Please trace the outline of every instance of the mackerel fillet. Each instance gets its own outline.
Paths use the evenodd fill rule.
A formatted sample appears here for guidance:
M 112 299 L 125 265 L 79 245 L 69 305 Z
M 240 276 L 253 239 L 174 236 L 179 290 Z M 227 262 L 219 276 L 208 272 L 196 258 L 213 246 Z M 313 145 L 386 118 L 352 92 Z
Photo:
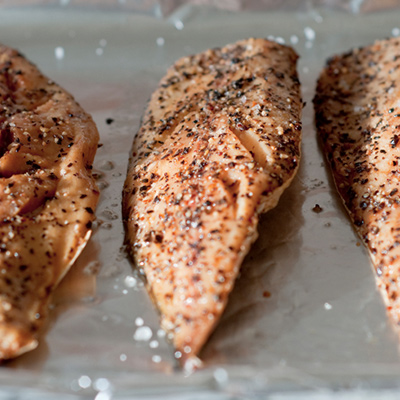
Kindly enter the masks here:
M 338 55 L 329 60 L 319 79 L 314 101 L 317 129 L 323 148 L 331 167 L 336 186 L 357 232 L 368 249 L 376 274 L 377 282 L 392 320 L 396 325 L 400 324 L 400 290 L 399 286 L 400 270 L 400 39 L 395 38 L 387 40 L 379 41 L 370 46 L 353 50 L 343 55 Z
M 281 194 L 295 176 L 300 160 L 301 113 L 302 105 L 299 82 L 296 71 L 297 54 L 290 48 L 264 39 L 250 39 L 180 59 L 170 68 L 151 98 L 138 134 L 134 140 L 123 196 L 123 213 L 126 230 L 126 240 L 129 253 L 146 276 L 147 286 L 161 315 L 161 323 L 171 339 L 182 362 L 196 356 L 219 320 L 239 272 L 240 265 L 257 235 L 258 216 L 276 205 Z
M 12 358 L 37 347 L 40 328 L 46 319 L 50 295 L 79 255 L 89 238 L 98 196 L 98 191 L 91 174 L 91 166 L 97 147 L 98 133 L 93 121 L 68 93 L 40 73 L 37 68 L 16 51 L 0 44 L 0 273 L 0 359 Z

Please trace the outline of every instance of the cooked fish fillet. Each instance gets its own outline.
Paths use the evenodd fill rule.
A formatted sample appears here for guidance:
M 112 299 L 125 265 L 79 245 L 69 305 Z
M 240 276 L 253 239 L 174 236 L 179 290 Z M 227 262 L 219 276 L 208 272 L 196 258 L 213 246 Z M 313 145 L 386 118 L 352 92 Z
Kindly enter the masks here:
M 370 46 L 353 50 L 346 54 L 333 57 L 322 72 L 318 82 L 316 95 L 314 100 L 318 133 L 321 140 L 323 149 L 331 166 L 335 183 L 356 230 L 368 248 L 376 273 L 378 285 L 383 295 L 389 313 L 395 323 L 400 324 L 400 294 L 398 281 L 400 272 L 400 189 L 399 175 L 400 143 L 400 39 L 395 38 L 376 42 Z
M 177 350 L 176 355 L 183 362 L 196 356 L 212 331 L 224 309 L 243 260 L 257 234 L 258 214 L 274 207 L 284 189 L 289 185 L 297 170 L 300 158 L 301 114 L 302 104 L 296 68 L 297 54 L 290 48 L 264 39 L 249 39 L 218 49 L 208 50 L 200 54 L 182 58 L 171 67 L 152 96 L 138 134 L 134 141 L 123 196 L 123 214 L 126 227 L 126 239 L 128 250 L 146 276 L 148 288 L 161 314 L 162 324 Z
M 94 212 L 98 197 L 98 191 L 91 175 L 91 166 L 97 147 L 98 133 L 93 121 L 74 100 L 72 96 L 40 73 L 37 68 L 16 51 L 0 45 L 0 125 L 0 345 L 0 359 L 13 358 L 37 346 L 39 330 L 46 318 L 49 297 L 55 287 L 66 273 L 89 239 Z

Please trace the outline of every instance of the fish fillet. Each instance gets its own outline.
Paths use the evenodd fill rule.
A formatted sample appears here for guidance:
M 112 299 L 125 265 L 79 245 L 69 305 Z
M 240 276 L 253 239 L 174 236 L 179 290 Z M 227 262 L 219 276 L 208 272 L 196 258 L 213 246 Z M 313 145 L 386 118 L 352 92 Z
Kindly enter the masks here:
M 10 359 L 37 347 L 40 329 L 46 319 L 49 297 L 55 287 L 66 273 L 89 239 L 94 212 L 98 197 L 98 191 L 91 175 L 91 165 L 97 148 L 98 133 L 93 121 L 74 100 L 72 96 L 40 73 L 37 68 L 16 51 L 0 45 L 0 209 L 0 359 Z
M 176 355 L 181 361 L 194 360 L 214 328 L 225 307 L 243 259 L 257 235 L 258 214 L 274 207 L 283 191 L 295 176 L 300 160 L 301 118 L 302 102 L 296 68 L 297 54 L 290 48 L 264 39 L 250 39 L 180 59 L 170 68 L 151 98 L 140 129 L 134 141 L 123 193 L 123 211 L 128 251 L 146 278 L 148 288 L 161 315 L 161 323 L 176 349 Z
M 314 101 L 318 134 L 324 151 L 330 164 L 336 186 L 357 232 L 368 249 L 376 274 L 377 282 L 386 304 L 389 315 L 395 324 L 400 324 L 400 293 L 398 280 L 400 276 L 400 138 L 400 39 L 395 38 L 387 40 L 379 41 L 370 46 L 355 49 L 343 55 L 336 56 L 329 60 L 319 79 Z

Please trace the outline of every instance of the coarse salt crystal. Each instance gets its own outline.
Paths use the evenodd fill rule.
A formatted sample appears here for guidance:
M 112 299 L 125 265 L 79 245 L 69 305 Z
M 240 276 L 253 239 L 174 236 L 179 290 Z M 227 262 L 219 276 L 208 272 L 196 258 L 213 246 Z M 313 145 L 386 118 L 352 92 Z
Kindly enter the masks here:
M 304 29 L 304 33 L 307 40 L 312 41 L 314 40 L 316 35 L 314 30 L 310 27 L 305 27 Z
M 138 316 L 135 320 L 136 327 L 137 326 L 143 326 L 144 322 L 143 318 L 139 317 Z
M 159 342 L 157 340 L 153 340 L 149 343 L 149 347 L 155 349 L 153 348 L 158 348 L 159 346 Z
M 175 28 L 178 30 L 182 30 L 184 27 L 184 25 L 182 21 L 181 20 L 177 20 L 175 23 Z
M 155 363 L 160 363 L 162 359 L 161 360 L 161 356 L 157 355 L 155 355 L 152 357 L 152 361 Z
M 78 379 L 78 383 L 81 388 L 85 389 L 90 387 L 91 385 L 91 378 L 85 375 L 83 375 Z
M 225 369 L 221 368 L 217 368 L 214 372 L 214 378 L 219 384 L 224 383 L 228 381 L 229 377 L 228 373 Z
M 147 341 L 151 339 L 152 335 L 152 331 L 149 327 L 145 326 L 140 326 L 142 327 L 138 327 L 133 337 L 136 341 Z
M 110 386 L 110 382 L 105 378 L 98 378 L 94 383 L 94 389 L 100 391 L 104 391 L 108 390 Z
M 63 59 L 65 55 L 65 51 L 63 47 L 59 46 L 57 47 L 56 47 L 54 51 L 55 57 L 55 58 L 59 60 Z

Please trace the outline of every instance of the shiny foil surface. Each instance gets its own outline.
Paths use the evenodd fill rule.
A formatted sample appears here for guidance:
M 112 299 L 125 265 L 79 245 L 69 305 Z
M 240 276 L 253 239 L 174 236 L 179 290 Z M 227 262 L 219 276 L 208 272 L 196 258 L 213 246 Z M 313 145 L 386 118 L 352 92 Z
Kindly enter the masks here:
M 57 290 L 52 303 L 51 317 L 39 349 L 0 366 L 0 399 L 185 399 L 297 399 L 330 398 L 371 399 L 378 394 L 394 398 L 400 393 L 400 359 L 398 334 L 388 321 L 367 253 L 353 229 L 337 194 L 316 138 L 312 102 L 317 77 L 328 57 L 383 38 L 400 35 L 400 10 L 398 2 L 337 2 L 332 1 L 298 2 L 295 7 L 287 2 L 214 2 L 78 1 L 0 2 L 0 24 L 1 42 L 20 51 L 44 73 L 74 95 L 76 99 L 94 118 L 101 136 L 94 167 L 101 193 L 94 233 L 86 249 Z M 265 37 L 293 46 L 300 56 L 298 67 L 304 100 L 302 161 L 298 175 L 275 209 L 261 218 L 258 238 L 246 259 L 224 315 L 202 353 L 204 368 L 190 375 L 179 369 L 173 350 L 159 326 L 157 313 L 147 294 L 142 277 L 132 266 L 123 248 L 124 235 L 121 217 L 121 195 L 130 148 L 148 99 L 169 66 L 180 57 L 237 41 L 248 37 Z

